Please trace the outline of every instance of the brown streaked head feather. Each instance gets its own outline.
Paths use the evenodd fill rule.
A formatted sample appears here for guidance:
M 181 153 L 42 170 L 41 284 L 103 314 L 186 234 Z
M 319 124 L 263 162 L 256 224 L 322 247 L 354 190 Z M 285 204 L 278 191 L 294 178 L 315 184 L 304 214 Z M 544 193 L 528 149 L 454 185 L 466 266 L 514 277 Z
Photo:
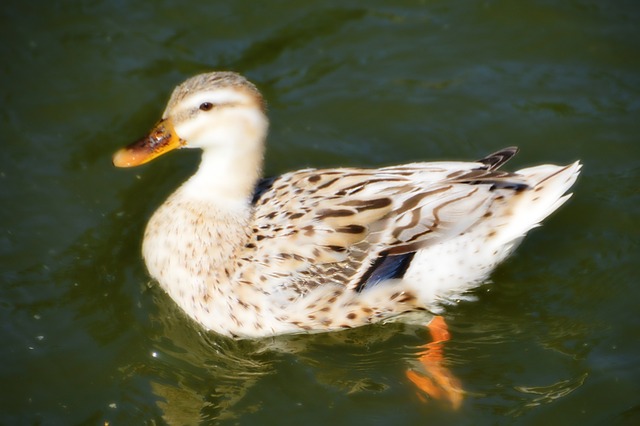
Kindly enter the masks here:
M 218 71 L 197 75 L 185 81 L 176 87 L 171 96 L 167 105 L 166 110 L 170 110 L 191 94 L 218 88 L 230 88 L 248 91 L 251 95 L 257 99 L 263 112 L 266 112 L 266 103 L 261 94 L 255 85 L 241 75 L 234 72 L 226 71 L 222 72 Z

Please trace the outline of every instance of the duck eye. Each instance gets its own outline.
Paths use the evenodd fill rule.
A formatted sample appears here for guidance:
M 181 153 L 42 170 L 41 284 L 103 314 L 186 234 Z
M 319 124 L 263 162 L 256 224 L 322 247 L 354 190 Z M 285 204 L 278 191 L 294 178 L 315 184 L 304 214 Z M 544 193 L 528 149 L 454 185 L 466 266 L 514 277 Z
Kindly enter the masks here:
M 213 108 L 213 104 L 209 102 L 203 102 L 199 107 L 200 110 L 204 111 L 208 111 L 212 109 Z

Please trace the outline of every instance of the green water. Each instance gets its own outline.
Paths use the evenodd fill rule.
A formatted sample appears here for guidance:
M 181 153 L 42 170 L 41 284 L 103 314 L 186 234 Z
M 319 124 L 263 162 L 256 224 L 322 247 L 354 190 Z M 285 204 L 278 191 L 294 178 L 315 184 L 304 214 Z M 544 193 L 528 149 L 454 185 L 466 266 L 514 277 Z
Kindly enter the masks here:
M 21 2 L 9 0 L 0 9 L 0 129 L 0 226 L 0 424 L 329 424 L 636 424 L 640 421 L 639 258 L 640 226 L 640 6 L 634 1 L 340 1 L 135 2 L 124 0 Z M 468 392 L 457 412 L 436 401 L 422 402 L 404 374 L 429 336 L 422 326 L 378 325 L 336 334 L 237 342 L 203 332 L 185 318 L 147 276 L 139 251 L 145 221 L 163 199 L 193 171 L 198 159 L 196 152 L 179 152 L 135 170 L 117 170 L 109 163 L 112 152 L 145 132 L 156 121 L 173 86 L 188 76 L 212 69 L 231 69 L 245 74 L 260 87 L 269 103 L 272 126 L 265 172 L 272 174 L 310 166 L 387 164 L 429 159 L 475 159 L 505 146 L 520 145 L 521 153 L 508 166 L 513 169 L 543 162 L 567 163 L 580 158 L 586 166 L 569 203 L 530 234 L 516 254 L 493 274 L 492 283 L 473 292 L 477 300 L 449 307 L 445 313 L 453 338 L 444 347 L 446 363 Z

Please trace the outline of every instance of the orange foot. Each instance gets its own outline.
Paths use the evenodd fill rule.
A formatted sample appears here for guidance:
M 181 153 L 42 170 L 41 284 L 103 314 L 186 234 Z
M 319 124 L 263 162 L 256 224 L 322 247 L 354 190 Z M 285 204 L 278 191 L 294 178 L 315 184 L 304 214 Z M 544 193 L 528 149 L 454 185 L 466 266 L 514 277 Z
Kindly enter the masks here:
M 461 406 L 463 398 L 463 390 L 459 381 L 448 368 L 443 365 L 443 346 L 446 341 L 450 339 L 448 328 L 443 317 L 437 316 L 432 319 L 428 326 L 433 341 L 420 347 L 425 349 L 418 353 L 419 357 L 418 359 L 427 374 L 426 375 L 410 369 L 406 371 L 406 376 L 423 392 L 433 399 L 445 401 L 451 404 L 452 409 L 457 409 Z M 426 402 L 426 398 L 419 392 L 418 395 L 422 401 Z

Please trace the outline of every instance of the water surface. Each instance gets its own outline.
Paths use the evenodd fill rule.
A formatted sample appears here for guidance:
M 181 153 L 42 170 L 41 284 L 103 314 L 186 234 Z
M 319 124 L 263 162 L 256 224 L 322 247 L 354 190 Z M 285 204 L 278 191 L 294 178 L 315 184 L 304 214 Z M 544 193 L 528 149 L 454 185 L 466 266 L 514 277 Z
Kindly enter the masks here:
M 10 1 L 0 11 L 1 98 L 0 211 L 1 424 L 10 424 L 344 424 L 634 424 L 640 420 L 639 270 L 640 86 L 640 10 L 635 2 L 457 1 L 367 1 L 177 2 L 148 3 L 95 0 L 47 2 L 38 6 Z M 435 401 L 423 402 L 404 374 L 429 336 L 424 327 L 398 324 L 377 325 L 341 333 L 238 342 L 209 334 L 192 324 L 148 278 L 140 254 L 141 235 L 149 215 L 198 165 L 196 152 L 179 152 L 136 170 L 116 170 L 109 163 L 112 152 L 145 132 L 159 116 L 172 87 L 190 75 L 213 69 L 231 69 L 245 74 L 260 87 L 268 101 L 272 127 L 265 169 L 268 175 L 311 166 L 361 165 L 372 166 L 430 159 L 475 159 L 508 145 L 522 148 L 511 169 L 544 162 L 567 163 L 581 158 L 585 166 L 570 202 L 529 235 L 516 254 L 493 274 L 491 282 L 472 293 L 477 300 L 449 307 L 445 313 L 453 336 L 444 348 L 446 363 L 468 392 L 458 411 Z

